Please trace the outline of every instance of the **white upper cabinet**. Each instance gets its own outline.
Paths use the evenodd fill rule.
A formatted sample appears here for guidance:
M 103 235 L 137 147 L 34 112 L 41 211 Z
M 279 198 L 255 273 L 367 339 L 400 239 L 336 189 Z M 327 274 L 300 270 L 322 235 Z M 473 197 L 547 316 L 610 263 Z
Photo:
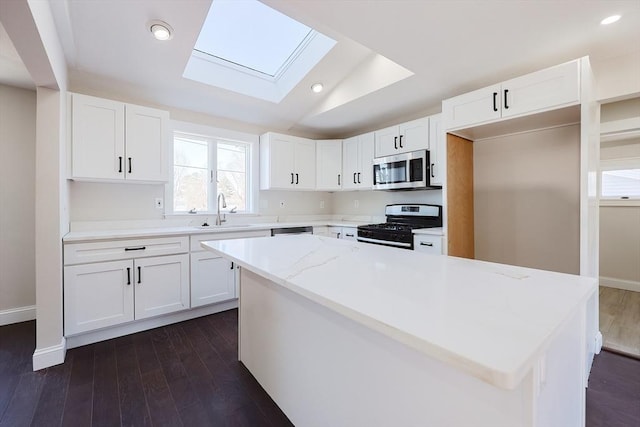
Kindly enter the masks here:
M 501 119 L 541 112 L 578 104 L 580 103 L 580 60 L 576 60 L 549 68 L 468 93 L 443 101 L 443 113 L 448 131 L 496 121 Z
M 369 133 L 346 139 L 343 142 L 343 180 L 342 185 L 344 190 L 365 190 L 372 189 L 373 181 L 373 177 L 372 164 L 374 156 L 374 132 Z
M 442 114 L 438 114 L 429 117 L 430 160 L 429 174 L 431 175 L 430 180 L 431 185 L 438 186 L 444 185 L 444 179 L 446 172 L 446 136 L 442 124 Z
M 124 143 L 125 133 L 124 128 L 125 124 L 124 103 L 82 95 L 74 94 L 72 100 L 72 178 L 114 179 L 119 180 L 124 179 L 125 161 Z
M 320 140 L 316 142 L 316 189 L 324 191 L 336 191 L 342 189 L 342 140 Z
M 126 179 L 142 181 L 166 181 L 168 155 L 167 144 L 163 143 L 167 136 L 167 125 L 169 117 L 167 112 L 134 105 L 126 104 L 125 136 L 127 164 Z
M 429 149 L 429 121 L 426 117 L 379 130 L 375 132 L 375 157 L 381 157 L 425 149 Z
M 316 150 L 314 140 L 273 133 L 268 133 L 260 136 L 260 188 L 264 190 L 271 189 L 314 190 L 316 186 Z
M 122 181 L 127 180 L 146 182 L 164 182 L 168 180 L 168 161 L 169 145 L 168 123 L 169 117 L 168 112 L 79 94 L 72 94 L 71 150 L 72 154 L 71 179 Z

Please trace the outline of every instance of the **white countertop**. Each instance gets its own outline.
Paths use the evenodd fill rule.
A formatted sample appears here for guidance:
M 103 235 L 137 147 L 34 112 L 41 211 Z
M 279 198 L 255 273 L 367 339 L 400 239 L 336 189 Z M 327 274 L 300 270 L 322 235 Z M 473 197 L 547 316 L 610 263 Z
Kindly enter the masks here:
M 414 229 L 413 228 L 412 233 L 416 235 L 438 235 L 443 236 L 444 232 L 442 227 L 436 227 L 434 228 L 430 228 Z
M 91 241 L 96 240 L 105 240 L 131 238 L 143 238 L 163 236 L 200 234 L 234 232 L 258 230 L 264 230 L 276 228 L 298 227 L 303 226 L 328 226 L 355 227 L 366 223 L 362 222 L 324 220 L 322 221 L 286 222 L 243 224 L 224 224 L 220 226 L 198 227 L 194 226 L 174 227 L 161 227 L 84 231 L 73 231 L 66 234 L 63 239 L 64 243 Z
M 234 261 L 243 267 L 337 312 L 494 385 L 509 389 L 517 386 L 563 324 L 597 289 L 597 281 L 591 278 L 445 256 L 424 254 L 406 250 L 318 236 L 300 235 L 269 238 L 226 240 L 204 242 L 202 246 Z

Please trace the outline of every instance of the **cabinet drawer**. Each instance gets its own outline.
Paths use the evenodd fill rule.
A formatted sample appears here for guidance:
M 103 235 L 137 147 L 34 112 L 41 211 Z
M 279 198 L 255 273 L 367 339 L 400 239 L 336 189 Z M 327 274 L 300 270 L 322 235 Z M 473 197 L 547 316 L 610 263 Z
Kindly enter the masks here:
M 263 230 L 235 231 L 207 234 L 191 235 L 191 252 L 197 252 L 206 250 L 201 247 L 201 242 L 215 240 L 237 239 L 259 237 L 267 237 L 271 235 L 270 229 Z
M 414 250 L 419 252 L 442 255 L 442 236 L 426 235 L 415 235 L 414 238 Z
M 140 258 L 154 256 L 187 253 L 189 249 L 189 236 L 174 236 L 170 237 L 166 237 L 139 239 L 106 241 L 64 244 L 64 264 L 69 265 L 128 259 Z

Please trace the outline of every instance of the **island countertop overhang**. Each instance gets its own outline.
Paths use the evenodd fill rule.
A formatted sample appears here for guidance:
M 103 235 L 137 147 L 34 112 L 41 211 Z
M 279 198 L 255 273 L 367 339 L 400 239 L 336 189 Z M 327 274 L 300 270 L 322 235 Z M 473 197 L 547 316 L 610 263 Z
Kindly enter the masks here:
M 240 266 L 353 320 L 439 360 L 446 362 L 498 387 L 511 389 L 517 386 L 560 328 L 597 291 L 597 281 L 591 278 L 465 259 L 416 253 L 400 249 L 314 236 L 285 236 L 287 237 L 228 240 L 204 242 L 202 246 L 235 262 Z

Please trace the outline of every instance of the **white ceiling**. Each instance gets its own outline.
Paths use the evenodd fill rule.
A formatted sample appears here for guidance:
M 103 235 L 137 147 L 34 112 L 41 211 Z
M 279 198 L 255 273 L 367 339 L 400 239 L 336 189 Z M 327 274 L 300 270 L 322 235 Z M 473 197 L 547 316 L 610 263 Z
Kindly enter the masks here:
M 290 0 L 261 0 L 266 4 L 337 40 L 338 44 L 282 102 L 275 104 L 181 78 L 183 71 L 210 5 L 210 0 L 55 0 L 51 4 L 70 69 L 70 89 L 78 91 L 104 93 L 208 114 L 264 128 L 314 136 L 349 136 L 360 131 L 374 129 L 398 119 L 439 111 L 441 100 L 470 90 L 586 55 L 599 60 L 640 50 L 640 0 L 588 0 L 539 1 L 471 0 L 334 0 L 312 1 Z M 375 80 L 374 59 L 378 53 L 414 73 L 411 77 L 364 95 L 368 82 Z M 163 43 L 152 39 L 145 24 L 153 19 L 165 20 L 174 28 L 174 39 Z M 623 15 L 619 22 L 606 27 L 599 25 L 600 19 L 615 13 Z M 308 89 L 315 81 L 322 81 L 327 89 L 318 96 Z

